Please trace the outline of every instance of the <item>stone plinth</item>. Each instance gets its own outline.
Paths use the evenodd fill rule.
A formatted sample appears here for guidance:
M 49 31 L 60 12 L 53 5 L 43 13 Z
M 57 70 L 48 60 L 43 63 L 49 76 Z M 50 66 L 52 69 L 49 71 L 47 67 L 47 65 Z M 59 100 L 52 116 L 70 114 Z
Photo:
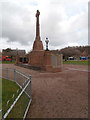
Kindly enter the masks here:
M 43 66 L 44 52 L 45 51 L 31 51 L 29 55 L 29 63 L 31 66 L 42 67 Z
M 61 62 L 62 58 L 62 55 L 55 55 L 50 52 L 51 51 L 46 51 L 42 50 L 44 51 L 34 51 L 30 52 L 29 57 L 29 64 L 33 67 L 38 67 L 45 71 L 52 72 L 58 72 L 62 71 L 62 60 Z
M 43 66 L 43 70 L 51 72 L 61 72 L 62 70 L 62 55 L 57 55 L 53 54 L 49 51 L 45 51 L 44 56 Z
M 44 56 L 43 63 L 43 69 L 47 71 L 48 69 L 48 71 L 52 68 L 51 61 L 51 55 L 50 51 L 45 51 L 44 55 L 43 58 Z

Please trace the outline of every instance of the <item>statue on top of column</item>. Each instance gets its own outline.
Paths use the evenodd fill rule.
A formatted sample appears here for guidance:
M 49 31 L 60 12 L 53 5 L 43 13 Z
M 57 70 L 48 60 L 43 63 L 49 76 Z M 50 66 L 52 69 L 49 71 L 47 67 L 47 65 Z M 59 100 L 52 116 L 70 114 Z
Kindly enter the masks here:
M 39 17 L 40 14 L 39 10 L 37 10 L 36 17 Z

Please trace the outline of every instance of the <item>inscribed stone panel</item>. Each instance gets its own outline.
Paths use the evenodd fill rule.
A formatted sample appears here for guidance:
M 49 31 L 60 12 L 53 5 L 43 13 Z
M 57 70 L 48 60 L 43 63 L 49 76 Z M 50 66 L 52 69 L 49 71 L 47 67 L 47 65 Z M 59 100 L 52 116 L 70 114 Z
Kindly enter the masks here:
M 56 55 L 52 55 L 51 58 L 51 62 L 53 67 L 57 67 L 57 56 Z

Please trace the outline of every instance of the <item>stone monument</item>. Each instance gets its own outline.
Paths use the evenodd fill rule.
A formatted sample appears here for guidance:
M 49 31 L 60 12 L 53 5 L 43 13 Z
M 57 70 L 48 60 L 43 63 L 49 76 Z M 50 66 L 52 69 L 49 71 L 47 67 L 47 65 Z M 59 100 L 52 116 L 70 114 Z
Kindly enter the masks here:
M 33 46 L 33 48 L 29 55 L 29 59 L 28 64 L 30 64 L 30 66 L 35 67 L 37 67 L 43 70 L 51 72 L 60 72 L 62 69 L 62 55 L 57 55 L 48 50 L 44 50 L 43 47 L 43 46 L 40 36 L 40 30 L 39 17 L 40 13 L 39 10 L 37 10 L 36 15 L 36 36 Z
M 39 10 L 37 10 L 36 15 L 36 36 L 33 46 L 33 50 L 30 52 L 29 57 L 29 62 L 28 62 L 31 66 L 36 67 L 40 67 L 40 69 L 43 65 L 43 59 L 44 53 L 43 46 L 40 36 L 40 30 L 39 17 L 40 13 Z
M 36 36 L 33 46 L 33 50 L 35 51 L 39 51 L 43 50 L 43 45 L 41 40 L 40 39 L 40 31 L 39 18 L 40 13 L 38 9 L 36 15 Z
M 39 10 L 37 10 L 36 15 L 36 35 L 35 40 L 33 44 L 33 48 L 31 52 L 29 54 L 27 59 L 27 56 L 21 56 L 23 57 L 18 56 L 18 53 L 17 55 L 16 64 L 24 67 L 30 68 L 39 69 L 50 72 L 58 72 L 62 71 L 62 64 L 63 66 L 62 61 L 62 55 L 60 54 L 55 54 L 51 52 L 48 48 L 48 42 L 49 42 L 47 38 L 46 43 L 46 50 L 43 49 L 43 44 L 40 37 L 40 29 L 39 18 L 40 14 Z M 26 65 L 24 65 L 24 62 L 28 62 L 28 64 Z

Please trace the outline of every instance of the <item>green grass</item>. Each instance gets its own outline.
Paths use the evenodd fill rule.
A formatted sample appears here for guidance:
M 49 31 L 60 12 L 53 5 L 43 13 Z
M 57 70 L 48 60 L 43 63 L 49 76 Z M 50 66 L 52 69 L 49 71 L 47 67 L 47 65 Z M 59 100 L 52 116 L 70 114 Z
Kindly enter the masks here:
M 15 61 L 0 61 L 0 64 L 15 64 Z
M 19 100 L 14 107 L 10 113 L 7 118 L 23 118 L 25 111 L 29 102 L 29 99 L 25 93 L 23 93 L 23 94 L 20 98 Z M 18 111 L 18 112 L 15 111 L 19 110 Z
M 15 98 L 17 97 L 21 90 L 20 90 L 19 86 L 16 86 L 18 85 L 14 82 L 4 79 L 2 79 L 2 107 L 3 111 L 2 115 L 4 115 L 14 101 Z M 7 106 L 7 101 L 10 100 L 9 104 Z M 15 96 L 13 99 L 12 97 L 14 93 L 15 95 Z M 19 93 L 17 93 L 17 91 L 19 88 Z
M 18 85 L 14 82 L 4 79 L 2 79 L 2 107 L 3 111 L 2 115 L 4 115 L 11 105 L 20 92 L 21 90 Z M 29 100 L 28 96 L 24 93 L 23 94 L 17 102 L 14 107 L 11 111 L 8 116 L 8 118 L 23 118 L 24 113 L 29 101 Z M 9 104 L 8 105 L 7 107 L 7 101 L 10 100 Z M 15 96 L 13 99 L 12 97 L 14 93 L 15 95 Z M 17 93 L 17 91 L 19 88 L 19 93 Z
M 84 61 L 86 60 L 78 61 L 71 60 L 67 61 L 63 61 L 64 64 L 71 64 L 84 65 L 90 65 L 90 61 Z

